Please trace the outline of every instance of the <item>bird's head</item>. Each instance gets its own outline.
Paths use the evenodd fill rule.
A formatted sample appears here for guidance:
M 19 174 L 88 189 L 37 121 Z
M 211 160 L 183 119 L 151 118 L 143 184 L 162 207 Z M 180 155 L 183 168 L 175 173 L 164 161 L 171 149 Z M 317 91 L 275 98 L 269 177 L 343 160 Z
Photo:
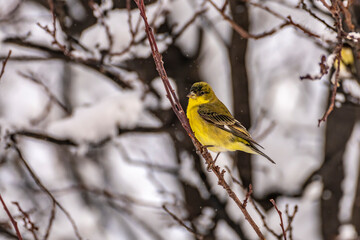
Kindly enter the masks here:
M 204 103 L 208 102 L 212 100 L 216 97 L 215 94 L 209 84 L 205 82 L 198 82 L 193 84 L 190 90 L 190 93 L 186 96 L 188 97 L 193 100 L 194 100 L 199 103 Z

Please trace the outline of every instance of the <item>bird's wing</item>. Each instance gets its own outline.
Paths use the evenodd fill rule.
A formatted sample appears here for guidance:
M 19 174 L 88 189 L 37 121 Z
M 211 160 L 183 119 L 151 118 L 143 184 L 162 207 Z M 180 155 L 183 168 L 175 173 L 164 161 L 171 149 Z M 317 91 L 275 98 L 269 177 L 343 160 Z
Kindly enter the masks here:
M 234 118 L 223 104 L 219 105 L 208 104 L 204 105 L 201 105 L 198 110 L 199 115 L 206 121 L 224 130 L 233 134 L 238 137 L 242 138 L 250 143 L 258 145 L 262 148 L 262 146 L 252 139 L 245 127 L 241 125 L 241 123 Z

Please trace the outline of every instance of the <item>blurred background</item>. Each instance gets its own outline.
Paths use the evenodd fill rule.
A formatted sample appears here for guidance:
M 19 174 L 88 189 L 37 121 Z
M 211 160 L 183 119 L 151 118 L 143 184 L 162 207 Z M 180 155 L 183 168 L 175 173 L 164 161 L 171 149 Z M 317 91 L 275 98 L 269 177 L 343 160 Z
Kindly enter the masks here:
M 142 239 L 259 239 L 239 209 L 219 185 L 213 172 L 208 172 L 204 163 L 172 110 L 154 64 L 142 21 L 135 3 L 130 0 L 0 0 L 0 53 L 2 61 L 7 60 L 0 82 L 0 194 L 18 224 L 23 239 Z M 360 137 L 359 113 L 360 95 L 359 77 L 360 1 L 274 0 L 152 0 L 145 1 L 148 20 L 155 33 L 167 73 L 184 109 L 188 106 L 186 97 L 193 82 L 204 81 L 210 83 L 217 95 L 277 164 L 271 164 L 264 158 L 239 152 L 221 154 L 216 163 L 226 170 L 225 177 L 240 199 L 244 199 L 250 184 L 253 190 L 247 209 L 267 239 L 283 239 L 279 215 L 269 200 L 274 199 L 282 215 L 287 238 L 303 240 L 359 239 L 360 227 L 359 143 Z M 18 239 L 5 210 L 0 207 L 0 239 Z M 319 121 L 330 106 L 333 90 L 337 90 L 334 109 L 325 121 Z M 345 46 L 349 51 L 349 58 L 345 60 Z M 341 54 L 343 59 L 338 66 L 336 60 Z

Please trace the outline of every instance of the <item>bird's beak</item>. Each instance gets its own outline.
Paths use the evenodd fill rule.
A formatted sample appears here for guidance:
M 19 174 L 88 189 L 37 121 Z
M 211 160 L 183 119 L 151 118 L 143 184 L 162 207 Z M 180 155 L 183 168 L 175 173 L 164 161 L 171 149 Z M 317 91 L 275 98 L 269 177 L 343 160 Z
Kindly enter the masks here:
M 195 93 L 191 91 L 187 96 L 189 98 L 190 98 L 194 99 L 196 95 L 195 94 Z

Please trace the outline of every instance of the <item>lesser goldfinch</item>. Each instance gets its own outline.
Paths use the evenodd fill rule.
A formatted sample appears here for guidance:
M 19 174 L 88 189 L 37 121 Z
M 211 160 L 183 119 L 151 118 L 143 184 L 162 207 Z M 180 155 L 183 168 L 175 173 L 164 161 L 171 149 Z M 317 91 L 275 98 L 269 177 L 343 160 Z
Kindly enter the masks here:
M 219 100 L 210 86 L 210 85 L 204 82 L 198 82 L 193 84 L 187 97 L 189 98 L 187 110 L 187 115 L 192 130 L 195 134 L 195 136 L 203 146 L 212 151 L 218 153 L 214 161 L 221 152 L 228 151 L 234 151 L 238 150 L 249 153 L 255 154 L 259 154 L 263 156 L 273 163 L 275 163 L 272 159 L 257 148 L 257 146 L 262 147 L 256 142 L 252 138 L 244 126 L 234 118 L 224 104 Z
M 339 75 L 340 81 L 347 78 L 351 78 L 356 75 L 356 70 L 354 57 L 352 49 L 350 45 L 346 43 L 344 43 L 342 48 L 341 51 L 341 59 L 340 64 Z M 335 58 L 333 66 L 334 68 L 333 73 L 338 67 L 338 60 L 336 59 Z M 333 75 L 331 81 L 334 85 L 335 81 L 334 76 Z

